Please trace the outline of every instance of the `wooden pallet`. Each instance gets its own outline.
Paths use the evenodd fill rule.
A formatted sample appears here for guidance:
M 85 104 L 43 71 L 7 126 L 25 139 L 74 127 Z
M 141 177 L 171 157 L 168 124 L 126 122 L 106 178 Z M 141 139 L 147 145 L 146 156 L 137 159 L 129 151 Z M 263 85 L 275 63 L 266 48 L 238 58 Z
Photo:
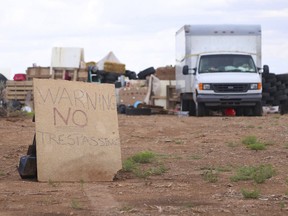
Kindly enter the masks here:
M 51 78 L 50 71 L 50 67 L 28 67 L 26 71 L 26 79 L 29 81 L 33 80 L 33 78 L 43 79 L 47 79 Z
M 67 80 L 67 79 L 69 76 L 69 80 L 76 81 L 80 81 L 87 82 L 88 80 L 88 73 L 87 69 L 71 68 L 50 68 L 52 76 L 50 77 L 53 79 L 60 79 Z
M 23 104 L 25 104 L 26 98 L 30 93 L 31 95 L 31 100 L 33 100 L 33 81 L 7 81 L 6 84 L 6 97 L 5 95 L 6 100 L 16 100 Z

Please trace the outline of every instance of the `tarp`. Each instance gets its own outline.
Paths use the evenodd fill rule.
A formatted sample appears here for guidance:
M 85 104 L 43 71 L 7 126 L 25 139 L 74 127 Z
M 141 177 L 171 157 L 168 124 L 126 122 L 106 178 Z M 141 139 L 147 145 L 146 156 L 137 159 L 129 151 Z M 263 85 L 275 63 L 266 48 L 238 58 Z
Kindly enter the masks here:
M 99 61 L 97 63 L 97 68 L 100 70 L 104 70 L 104 63 L 107 62 L 121 63 L 122 64 L 112 51 L 110 51 L 106 56 Z

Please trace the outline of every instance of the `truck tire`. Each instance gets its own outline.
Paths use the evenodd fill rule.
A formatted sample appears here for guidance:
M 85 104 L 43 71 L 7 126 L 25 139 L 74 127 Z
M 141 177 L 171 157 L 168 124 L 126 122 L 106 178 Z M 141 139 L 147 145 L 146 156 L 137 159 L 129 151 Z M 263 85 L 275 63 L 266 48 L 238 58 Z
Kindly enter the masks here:
M 277 79 L 283 81 L 288 81 L 288 74 L 278 74 L 280 75 L 276 75 Z
M 138 78 L 141 79 L 146 79 L 146 76 L 150 75 L 155 73 L 157 71 L 153 68 L 155 67 L 152 67 L 148 68 L 144 70 L 139 72 L 138 74 Z
M 190 100 L 189 103 L 189 115 L 192 116 L 196 116 L 196 105 L 194 101 L 195 100 Z
M 254 115 L 257 116 L 262 116 L 263 112 L 263 110 L 261 102 L 256 103 L 256 107 L 255 105 L 253 112 L 254 110 Z
M 181 111 L 189 111 L 189 100 L 181 99 Z
M 196 116 L 199 117 L 205 116 L 206 112 L 206 109 L 204 104 L 202 103 L 198 103 L 196 106 Z
M 194 101 L 192 100 L 188 100 L 182 99 L 181 102 L 181 111 L 189 111 L 189 116 L 195 116 L 196 114 L 196 106 Z

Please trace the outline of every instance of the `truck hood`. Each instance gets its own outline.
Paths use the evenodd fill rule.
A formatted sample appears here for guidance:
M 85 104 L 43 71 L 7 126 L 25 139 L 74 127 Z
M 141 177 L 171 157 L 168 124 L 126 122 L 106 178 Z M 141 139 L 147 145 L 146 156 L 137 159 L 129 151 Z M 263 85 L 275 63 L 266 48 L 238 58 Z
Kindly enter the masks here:
M 221 73 L 205 73 L 199 74 L 197 75 L 198 83 L 256 83 L 261 82 L 261 79 L 258 73 L 240 73 L 230 72 L 232 73 L 227 72 L 223 72 Z

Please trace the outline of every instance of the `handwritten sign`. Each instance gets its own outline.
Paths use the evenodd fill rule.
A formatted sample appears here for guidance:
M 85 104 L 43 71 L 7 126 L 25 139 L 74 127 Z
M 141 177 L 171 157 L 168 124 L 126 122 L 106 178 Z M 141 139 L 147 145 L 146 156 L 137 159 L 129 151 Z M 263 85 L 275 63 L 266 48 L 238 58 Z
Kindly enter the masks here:
M 121 154 L 116 103 L 115 92 L 114 86 L 110 84 L 100 84 L 76 82 L 61 80 L 33 79 L 34 93 L 37 153 L 37 169 L 38 181 L 108 181 L 112 181 L 117 171 L 121 169 Z

